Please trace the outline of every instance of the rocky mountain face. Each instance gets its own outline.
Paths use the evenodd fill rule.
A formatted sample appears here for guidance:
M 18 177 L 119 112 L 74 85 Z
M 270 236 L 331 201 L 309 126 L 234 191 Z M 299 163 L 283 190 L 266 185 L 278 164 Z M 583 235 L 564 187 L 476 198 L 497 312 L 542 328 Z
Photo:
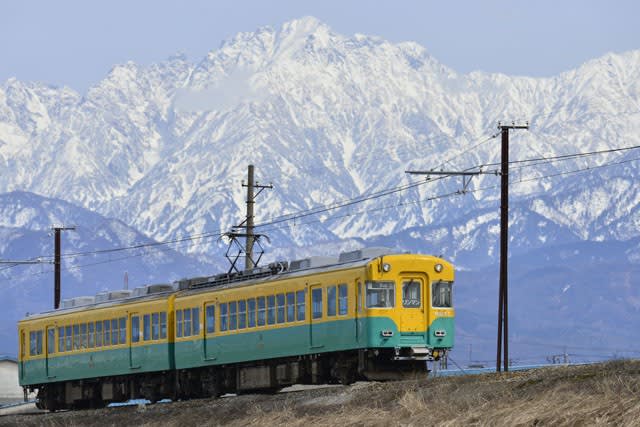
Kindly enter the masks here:
M 248 164 L 254 164 L 259 182 L 275 184 L 258 198 L 256 223 L 265 225 L 280 217 L 365 197 L 366 201 L 257 229 L 271 236 L 267 256 L 272 258 L 336 252 L 364 244 L 383 243 L 399 249 L 441 254 L 466 271 L 491 272 L 498 256 L 499 178 L 491 174 L 474 177 L 465 195 L 455 193 L 463 186 L 459 178 L 425 180 L 405 175 L 405 170 L 459 170 L 482 165 L 491 172 L 500 158 L 500 138 L 492 138 L 498 121 L 529 120 L 530 130 L 511 132 L 511 160 L 542 158 L 640 145 L 640 51 L 610 54 L 551 78 L 531 78 L 482 73 L 460 74 L 442 64 L 416 43 L 393 44 L 377 37 L 340 35 L 312 17 L 236 35 L 196 63 L 180 55 L 146 68 L 132 63 L 115 66 L 106 78 L 85 93 L 12 79 L 0 86 L 0 192 L 27 191 L 67 202 L 117 220 L 158 241 L 223 232 L 241 220 L 245 195 L 241 185 Z M 637 307 L 629 302 L 640 297 L 633 273 L 640 260 L 640 192 L 638 188 L 638 149 L 549 162 L 514 164 L 511 170 L 510 254 L 527 284 L 541 271 L 531 265 L 530 253 L 547 260 L 548 269 L 579 262 L 586 246 L 600 243 L 611 253 L 594 264 L 610 271 L 610 262 L 629 275 L 627 297 L 620 303 L 637 316 Z M 224 262 L 217 238 L 198 239 L 177 248 L 185 255 L 218 265 Z M 596 288 L 583 269 L 561 270 L 559 288 L 574 279 Z M 494 305 L 485 304 L 468 307 L 477 316 L 493 317 Z M 377 192 L 402 186 L 410 188 L 375 198 Z M 561 322 L 565 313 L 553 311 L 552 321 Z M 600 319 L 599 305 L 586 311 Z M 558 258 L 562 247 L 572 256 Z M 571 303 L 570 313 L 583 309 Z

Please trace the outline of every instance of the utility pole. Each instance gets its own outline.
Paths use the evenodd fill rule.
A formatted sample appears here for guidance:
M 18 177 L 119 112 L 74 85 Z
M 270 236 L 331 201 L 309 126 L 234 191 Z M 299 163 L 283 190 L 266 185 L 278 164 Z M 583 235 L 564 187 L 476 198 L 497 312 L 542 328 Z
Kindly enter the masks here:
M 54 255 L 54 309 L 58 309 L 60 305 L 61 281 L 61 241 L 60 232 L 68 230 L 75 230 L 75 227 L 69 227 L 55 226 L 51 228 L 54 232 L 54 240 L 55 244 Z
M 502 136 L 501 141 L 501 189 L 500 244 L 500 266 L 499 289 L 498 326 L 496 372 L 500 372 L 501 368 L 501 355 L 504 349 L 504 354 L 503 360 L 504 366 L 504 371 L 507 372 L 509 363 L 508 352 L 508 213 L 509 209 L 508 204 L 508 190 L 509 178 L 508 174 L 509 158 L 509 129 L 529 129 L 528 121 L 525 125 L 512 122 L 509 126 L 499 122 L 498 127 L 501 131 Z M 504 337 L 504 348 L 502 347 Z
M 255 264 L 253 256 L 253 248 L 255 239 L 254 226 L 254 211 L 255 199 L 265 188 L 272 189 L 273 185 L 261 185 L 255 182 L 254 177 L 254 165 L 249 164 L 248 167 L 248 182 L 245 186 L 244 182 L 242 186 L 247 188 L 246 213 L 246 241 L 245 248 L 246 252 L 245 265 L 245 270 L 249 270 L 255 267 Z M 258 189 L 257 193 L 253 190 Z

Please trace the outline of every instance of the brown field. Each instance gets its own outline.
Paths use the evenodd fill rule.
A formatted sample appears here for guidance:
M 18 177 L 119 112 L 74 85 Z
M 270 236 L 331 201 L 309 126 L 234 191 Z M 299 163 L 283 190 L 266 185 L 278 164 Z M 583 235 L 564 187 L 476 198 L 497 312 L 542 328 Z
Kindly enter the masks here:
M 595 426 L 599 425 L 640 426 L 640 361 L 616 361 L 603 364 L 584 366 L 561 366 L 529 371 L 429 379 L 388 383 L 357 383 L 351 386 L 324 388 L 271 395 L 244 395 L 219 399 L 204 399 L 173 403 L 69 412 L 0 416 L 0 425 L 39 426 L 173 426 L 177 427 L 226 425 L 239 426 L 465 426 Z

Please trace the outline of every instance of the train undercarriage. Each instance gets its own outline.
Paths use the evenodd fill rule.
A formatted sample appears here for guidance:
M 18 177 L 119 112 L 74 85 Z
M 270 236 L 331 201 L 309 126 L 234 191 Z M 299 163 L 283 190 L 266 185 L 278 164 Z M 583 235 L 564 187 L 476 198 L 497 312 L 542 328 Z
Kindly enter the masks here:
M 173 400 L 211 397 L 218 397 L 227 393 L 265 392 L 270 393 L 276 392 L 285 387 L 296 384 L 340 384 L 347 385 L 359 380 L 373 380 L 377 381 L 396 380 L 427 375 L 425 358 L 399 357 L 394 349 L 364 349 L 346 352 L 325 353 L 239 364 L 234 364 L 108 377 L 102 377 L 45 384 L 29 387 L 30 391 L 37 389 L 37 408 L 49 410 L 92 408 L 104 407 L 110 403 L 126 401 L 130 399 L 146 399 L 154 403 L 165 398 Z

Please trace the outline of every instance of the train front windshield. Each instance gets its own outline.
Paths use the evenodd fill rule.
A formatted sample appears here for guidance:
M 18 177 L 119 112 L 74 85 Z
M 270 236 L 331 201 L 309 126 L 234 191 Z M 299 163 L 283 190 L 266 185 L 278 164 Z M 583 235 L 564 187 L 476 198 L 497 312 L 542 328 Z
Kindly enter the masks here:
M 452 282 L 438 281 L 432 283 L 432 306 L 440 308 L 448 308 L 452 307 Z

